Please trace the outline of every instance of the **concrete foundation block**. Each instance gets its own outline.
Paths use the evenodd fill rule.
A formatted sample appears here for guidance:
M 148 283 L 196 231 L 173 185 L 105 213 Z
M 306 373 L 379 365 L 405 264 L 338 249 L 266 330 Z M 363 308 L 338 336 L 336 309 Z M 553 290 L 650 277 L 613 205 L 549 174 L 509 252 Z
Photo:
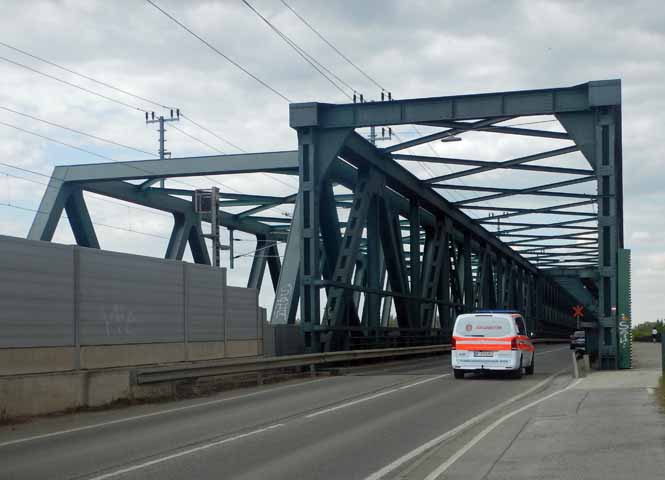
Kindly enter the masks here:
M 162 343 L 160 344 L 138 344 L 116 345 L 86 346 L 81 347 L 81 368 L 86 369 L 117 367 L 135 365 L 142 365 L 185 361 L 185 347 L 183 343 Z
M 191 342 L 187 344 L 188 354 L 188 360 L 191 361 L 217 359 L 225 358 L 225 346 L 223 341 L 219 341 L 217 342 Z
M 263 342 L 260 340 L 228 340 L 226 347 L 227 347 L 226 356 L 228 358 L 255 356 L 259 355 L 259 343 Z
M 43 414 L 75 408 L 81 406 L 85 400 L 83 388 L 85 374 L 77 372 L 42 374 L 19 376 L 0 377 L 0 415 L 8 418 Z
M 0 375 L 19 375 L 33 373 L 63 371 L 72 370 L 76 368 L 75 362 L 76 349 L 73 347 L 41 347 L 19 348 L 6 348 L 0 349 Z

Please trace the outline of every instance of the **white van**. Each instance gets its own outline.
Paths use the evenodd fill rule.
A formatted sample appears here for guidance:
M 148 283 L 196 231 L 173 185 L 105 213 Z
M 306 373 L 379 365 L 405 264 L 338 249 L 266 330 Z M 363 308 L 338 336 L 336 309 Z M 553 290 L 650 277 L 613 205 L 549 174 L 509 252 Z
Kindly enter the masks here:
M 451 360 L 455 378 L 461 379 L 467 371 L 511 371 L 514 377 L 521 378 L 523 370 L 528 374 L 534 374 L 534 346 L 526 330 L 525 321 L 519 313 L 512 311 L 481 311 L 457 316 L 453 330 Z

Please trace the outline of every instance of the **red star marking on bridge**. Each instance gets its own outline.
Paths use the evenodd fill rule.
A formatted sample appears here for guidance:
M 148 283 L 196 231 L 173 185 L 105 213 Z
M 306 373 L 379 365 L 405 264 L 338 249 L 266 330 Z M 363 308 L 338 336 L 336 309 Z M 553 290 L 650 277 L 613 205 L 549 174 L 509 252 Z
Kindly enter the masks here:
M 582 305 L 572 306 L 573 312 L 573 317 L 576 318 L 583 317 L 584 315 L 584 306 Z

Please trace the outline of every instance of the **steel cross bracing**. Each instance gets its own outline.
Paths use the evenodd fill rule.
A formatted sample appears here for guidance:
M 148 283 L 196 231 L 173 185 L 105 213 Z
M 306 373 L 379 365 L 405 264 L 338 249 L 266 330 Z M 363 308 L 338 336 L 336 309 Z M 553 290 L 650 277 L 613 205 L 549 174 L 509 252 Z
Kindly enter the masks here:
M 175 221 L 165 258 L 181 259 L 188 243 L 195 262 L 210 263 L 200 224 L 208 219 L 193 212 L 190 189 L 142 188 L 134 182 L 165 178 L 254 173 L 258 172 L 298 176 L 299 188 L 290 195 L 279 196 L 221 191 L 219 218 L 222 226 L 254 235 L 258 242 L 247 285 L 259 289 L 267 265 L 276 294 L 270 318 L 274 324 L 300 323 L 308 350 L 315 351 L 375 345 L 448 340 L 455 314 L 477 308 L 515 308 L 525 313 L 530 329 L 539 334 L 564 334 L 574 327 L 569 309 L 577 303 L 587 305 L 587 323 L 603 328 L 603 343 L 593 346 L 603 367 L 616 366 L 616 251 L 623 246 L 620 82 L 612 79 L 563 88 L 337 105 L 317 103 L 291 104 L 290 125 L 297 131 L 299 150 L 56 167 L 28 238 L 50 240 L 64 208 L 78 244 L 99 249 L 99 243 L 83 197 L 84 190 L 172 213 Z M 402 151 L 452 136 L 472 139 L 471 135 L 500 135 L 564 142 L 558 147 L 500 161 L 431 156 Z M 355 131 L 363 127 L 416 125 L 437 131 L 379 149 Z M 475 180 L 497 171 L 541 176 L 529 186 Z M 519 119 L 550 114 L 564 129 L 560 131 L 513 126 Z M 419 179 L 409 168 L 416 164 L 455 166 L 449 173 Z M 585 159 L 588 166 L 544 165 L 576 152 Z M 293 218 L 270 215 L 270 209 L 282 205 L 294 205 Z M 455 191 L 466 193 L 463 199 L 450 197 Z M 282 261 L 277 242 L 285 242 Z

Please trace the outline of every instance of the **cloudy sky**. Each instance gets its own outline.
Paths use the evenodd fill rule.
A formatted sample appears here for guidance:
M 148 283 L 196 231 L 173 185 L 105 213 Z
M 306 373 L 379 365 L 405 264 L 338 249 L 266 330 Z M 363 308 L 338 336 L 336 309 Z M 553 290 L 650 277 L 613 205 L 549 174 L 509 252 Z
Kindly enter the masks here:
M 168 148 L 175 157 L 237 151 L 236 146 L 248 151 L 288 150 L 296 148 L 296 133 L 288 127 L 288 101 L 349 102 L 347 97 L 311 67 L 240 0 L 180 2 L 161 0 L 156 3 L 279 93 L 264 87 L 170 21 L 155 8 L 142 0 L 121 0 L 117 2 L 5 0 L 0 21 L 0 108 L 0 234 L 26 236 L 48 177 L 54 165 L 149 158 L 157 149 L 157 133 L 145 124 L 141 109 L 155 110 L 156 106 L 104 87 L 20 53 L 11 46 L 157 102 L 178 107 L 208 132 L 185 120 L 167 132 Z M 657 125 L 665 123 L 665 7 L 662 2 L 494 1 L 322 1 L 286 0 L 291 6 L 395 98 L 402 98 L 569 86 L 593 80 L 620 78 L 623 86 L 624 174 L 626 245 L 633 250 L 633 317 L 636 322 L 665 318 L 662 300 L 665 287 L 665 232 L 662 143 Z M 171 225 L 170 216 L 89 195 L 88 202 L 103 248 L 157 256 L 163 255 Z M 377 100 L 381 90 L 328 46 L 278 0 L 251 0 L 251 5 L 346 84 L 340 87 L 349 95 L 349 87 Z M 564 146 L 556 141 L 518 137 L 503 140 L 492 134 L 467 134 L 462 141 L 415 148 L 414 153 L 476 159 L 503 160 Z M 284 196 L 295 191 L 296 179 L 282 176 L 253 175 L 215 178 L 230 190 Z M 452 183 L 525 186 L 560 180 L 494 172 Z M 447 166 L 410 164 L 409 168 L 421 179 L 450 172 Z M 93 139 L 20 115 L 21 113 L 118 142 L 136 150 Z M 241 286 L 246 280 L 251 256 L 239 258 L 230 282 Z M 578 153 L 540 163 L 588 168 Z M 25 66 L 123 102 L 126 107 L 26 69 Z M 60 222 L 55 241 L 74 242 L 66 221 Z M 255 246 L 248 235 L 239 234 L 238 252 L 251 252 Z M 417 132 L 405 126 L 395 128 L 399 139 L 413 138 Z M 468 198 L 472 193 L 458 190 L 443 193 L 450 200 Z M 543 123 L 538 128 L 561 131 L 557 123 L 543 117 Z M 212 185 L 208 179 L 183 179 L 203 189 Z M 270 213 L 289 217 L 292 209 L 281 206 Z M 591 185 L 565 191 L 595 193 Z M 272 299 L 268 291 L 260 299 L 266 307 Z M 506 200 L 496 206 L 517 205 Z

